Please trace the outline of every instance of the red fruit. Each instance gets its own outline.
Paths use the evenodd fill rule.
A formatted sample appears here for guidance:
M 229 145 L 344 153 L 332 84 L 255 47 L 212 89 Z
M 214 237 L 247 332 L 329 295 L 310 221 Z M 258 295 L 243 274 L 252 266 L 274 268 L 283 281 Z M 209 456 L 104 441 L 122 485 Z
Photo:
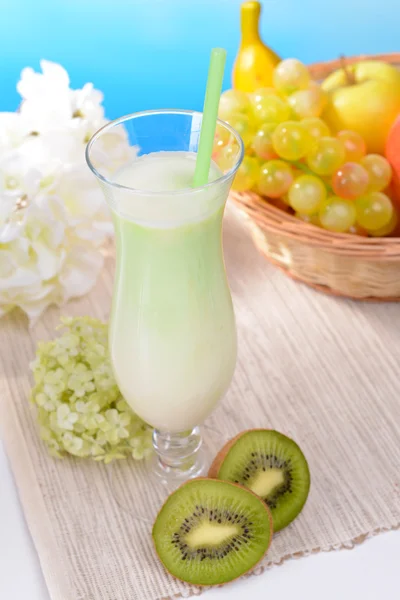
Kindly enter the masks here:
M 392 126 L 391 130 L 389 132 L 386 142 L 385 155 L 391 166 L 393 171 L 393 177 L 391 185 L 392 192 L 391 196 L 395 203 L 400 207 L 400 115 L 399 115 Z

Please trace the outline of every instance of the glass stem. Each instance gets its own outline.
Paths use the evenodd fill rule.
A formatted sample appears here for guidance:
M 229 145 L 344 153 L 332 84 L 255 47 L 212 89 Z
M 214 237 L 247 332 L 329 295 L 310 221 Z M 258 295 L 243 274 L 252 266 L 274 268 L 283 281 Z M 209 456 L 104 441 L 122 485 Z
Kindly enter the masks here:
M 167 480 L 171 480 L 184 481 L 202 474 L 204 467 L 204 462 L 201 451 L 202 439 L 199 426 L 192 430 L 176 433 L 172 433 L 154 430 L 153 435 L 153 444 L 156 454 L 157 459 L 156 471 L 158 475 Z

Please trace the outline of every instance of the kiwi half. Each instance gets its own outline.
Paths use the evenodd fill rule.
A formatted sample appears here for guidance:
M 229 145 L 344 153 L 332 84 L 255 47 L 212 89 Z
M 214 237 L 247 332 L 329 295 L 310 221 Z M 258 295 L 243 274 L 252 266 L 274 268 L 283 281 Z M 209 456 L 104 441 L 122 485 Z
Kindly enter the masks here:
M 169 573 L 180 580 L 197 585 L 218 585 L 226 583 L 244 574 L 251 569 L 262 559 L 270 544 L 272 537 L 272 518 L 269 510 L 262 500 L 245 488 L 228 482 L 204 478 L 199 478 L 188 481 L 170 495 L 161 509 L 154 524 L 152 534 L 156 551 L 162 563 Z
M 301 511 L 307 499 L 310 486 L 310 475 L 307 462 L 299 446 L 291 439 L 276 431 L 261 429 L 245 431 L 228 442 L 222 449 L 214 460 L 208 473 L 209 477 L 221 479 L 243 485 L 261 497 L 271 510 L 273 521 L 274 531 L 278 531 L 284 528 L 296 518 Z

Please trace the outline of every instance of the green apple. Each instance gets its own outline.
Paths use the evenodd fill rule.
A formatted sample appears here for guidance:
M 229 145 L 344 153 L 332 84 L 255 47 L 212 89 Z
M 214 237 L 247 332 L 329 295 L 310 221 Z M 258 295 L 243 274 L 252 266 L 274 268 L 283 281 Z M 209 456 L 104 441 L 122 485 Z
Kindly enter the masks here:
M 400 111 L 400 72 L 393 66 L 381 61 L 363 61 L 352 65 L 348 65 L 329 75 L 322 84 L 323 90 L 327 93 L 328 101 L 322 117 L 334 133 L 343 130 L 352 130 L 358 132 L 365 140 L 368 152 L 383 154 L 387 136 L 392 125 Z

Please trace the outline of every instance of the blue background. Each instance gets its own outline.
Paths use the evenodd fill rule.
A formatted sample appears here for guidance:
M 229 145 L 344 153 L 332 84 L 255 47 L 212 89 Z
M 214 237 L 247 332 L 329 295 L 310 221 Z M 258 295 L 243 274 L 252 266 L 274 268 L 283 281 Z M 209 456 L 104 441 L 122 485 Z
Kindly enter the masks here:
M 15 88 L 21 69 L 26 66 L 39 67 L 40 58 L 61 62 L 69 72 L 73 87 L 79 87 L 89 80 L 104 92 L 107 116 L 112 118 L 138 110 L 165 107 L 201 109 L 210 49 L 214 46 L 224 46 L 229 52 L 224 88 L 229 87 L 231 71 L 239 40 L 239 0 L 0 0 L 0 110 L 14 110 L 20 101 Z M 400 50 L 400 0 L 267 0 L 263 4 L 261 31 L 264 41 L 284 57 L 295 56 L 306 62 L 333 58 L 340 54 L 375 53 Z

